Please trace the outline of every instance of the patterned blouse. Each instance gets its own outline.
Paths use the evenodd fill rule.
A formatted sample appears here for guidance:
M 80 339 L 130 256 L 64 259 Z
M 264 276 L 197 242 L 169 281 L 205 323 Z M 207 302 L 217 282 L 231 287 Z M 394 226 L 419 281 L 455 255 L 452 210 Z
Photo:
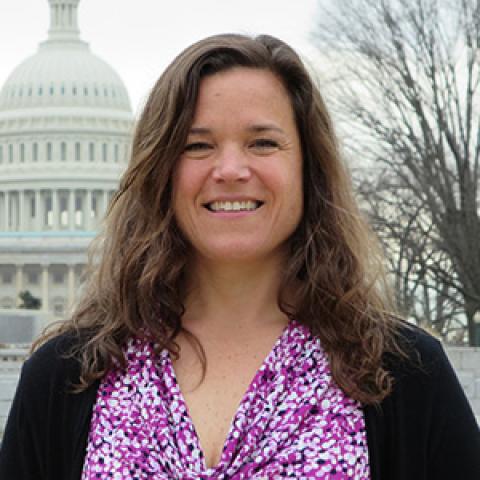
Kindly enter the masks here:
M 360 404 L 346 396 L 332 380 L 327 358 L 317 338 L 296 321 L 291 321 L 284 330 L 254 377 L 233 418 L 219 462 L 214 468 L 207 468 L 195 429 L 176 379 L 168 350 L 155 355 L 154 344 L 133 337 L 126 347 L 127 369 L 113 369 L 104 378 L 99 388 L 91 422 L 82 480 L 104 479 L 201 480 L 281 479 L 285 478 L 334 480 L 341 479 L 365 480 L 370 478 L 364 416 Z

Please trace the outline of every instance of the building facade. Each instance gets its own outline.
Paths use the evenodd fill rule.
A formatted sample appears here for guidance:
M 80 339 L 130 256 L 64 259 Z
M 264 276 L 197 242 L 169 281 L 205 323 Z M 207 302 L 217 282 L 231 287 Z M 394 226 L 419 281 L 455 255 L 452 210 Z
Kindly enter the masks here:
M 128 160 L 133 124 L 133 116 L 127 91 L 120 77 L 108 64 L 92 53 L 87 43 L 81 40 L 77 19 L 79 0 L 50 0 L 50 27 L 47 40 L 41 43 L 36 53 L 22 62 L 10 75 L 0 92 L 0 309 L 19 306 L 19 293 L 27 290 L 41 301 L 42 309 L 60 318 L 75 300 L 86 261 L 87 247 L 95 234 Z

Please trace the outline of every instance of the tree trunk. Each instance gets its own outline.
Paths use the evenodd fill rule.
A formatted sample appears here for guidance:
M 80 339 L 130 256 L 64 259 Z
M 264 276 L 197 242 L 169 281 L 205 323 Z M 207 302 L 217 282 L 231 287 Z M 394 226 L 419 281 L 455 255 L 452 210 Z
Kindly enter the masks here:
M 467 319 L 468 332 L 469 342 L 469 346 L 476 347 L 480 347 L 480 334 L 477 333 L 477 329 L 480 328 L 475 321 L 475 315 L 479 310 L 479 305 L 467 299 L 465 301 L 465 312 Z

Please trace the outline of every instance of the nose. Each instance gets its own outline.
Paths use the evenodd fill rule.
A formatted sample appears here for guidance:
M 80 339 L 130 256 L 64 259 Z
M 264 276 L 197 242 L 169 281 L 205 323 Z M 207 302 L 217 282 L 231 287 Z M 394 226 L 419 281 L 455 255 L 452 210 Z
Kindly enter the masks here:
M 238 147 L 230 146 L 222 149 L 217 156 L 212 175 L 213 179 L 217 182 L 224 183 L 243 182 L 247 181 L 251 176 L 249 161 L 246 154 Z

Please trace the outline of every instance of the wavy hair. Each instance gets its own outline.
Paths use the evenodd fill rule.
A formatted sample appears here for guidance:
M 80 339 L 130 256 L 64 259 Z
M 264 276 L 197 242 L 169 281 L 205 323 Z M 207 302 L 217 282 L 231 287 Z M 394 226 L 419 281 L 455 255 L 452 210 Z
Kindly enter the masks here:
M 186 49 L 166 69 L 153 88 L 137 123 L 133 141 L 131 159 L 105 217 L 102 230 L 91 246 L 83 293 L 71 317 L 42 336 L 35 344 L 34 349 L 50 338 L 67 332 L 78 339 L 75 350 L 81 365 L 80 382 L 75 389 L 82 391 L 105 374 L 115 361 L 124 364 L 123 347 L 129 337 L 147 332 L 154 338 L 159 350 L 166 348 L 176 357 L 180 348 L 174 339 L 182 330 L 199 345 L 204 374 L 206 369 L 206 358 L 199 341 L 182 327 L 184 280 L 188 262 L 188 243 L 177 226 L 172 209 L 172 179 L 178 159 L 183 150 L 193 118 L 200 83 L 203 77 L 237 67 L 264 69 L 273 73 L 282 81 L 290 97 L 301 142 L 303 157 L 304 212 L 300 223 L 290 240 L 290 252 L 278 298 L 279 307 L 285 314 L 310 328 L 320 339 L 329 357 L 333 378 L 347 394 L 365 404 L 376 404 L 389 394 L 392 388 L 392 379 L 383 362 L 385 353 L 403 354 L 396 340 L 400 321 L 393 314 L 377 242 L 360 212 L 354 198 L 349 175 L 343 164 L 331 120 L 319 91 L 296 52 L 281 40 L 265 35 L 255 37 L 233 34 L 223 34 L 204 39 Z

